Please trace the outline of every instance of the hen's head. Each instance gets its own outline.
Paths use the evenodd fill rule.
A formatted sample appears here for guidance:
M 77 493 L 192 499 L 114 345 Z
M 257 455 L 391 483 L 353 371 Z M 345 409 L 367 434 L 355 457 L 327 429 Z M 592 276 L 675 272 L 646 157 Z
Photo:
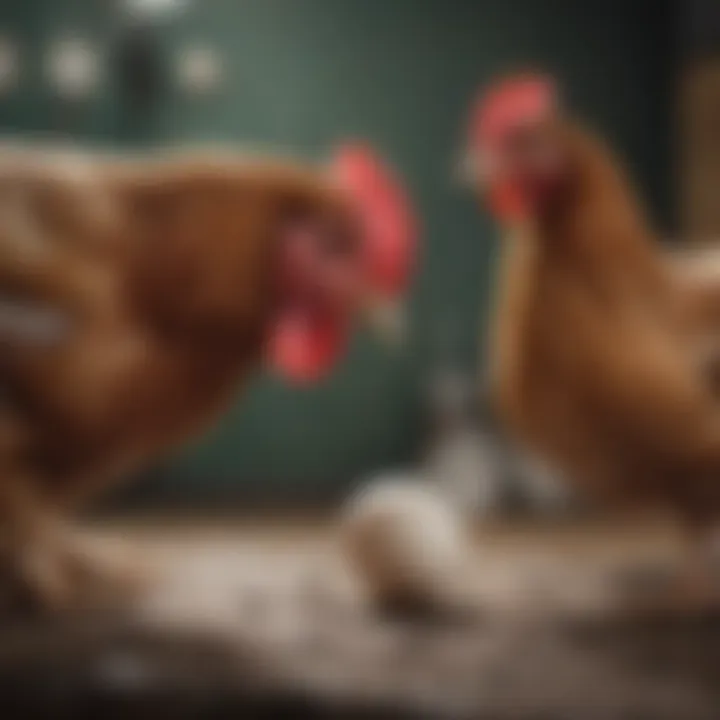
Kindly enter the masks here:
M 345 350 L 355 319 L 365 320 L 386 338 L 397 339 L 400 330 L 401 303 L 414 263 L 414 223 L 409 203 L 399 182 L 366 145 L 348 144 L 338 149 L 329 168 L 329 180 L 334 189 L 332 201 L 287 226 L 282 237 L 279 269 L 281 301 L 269 344 L 270 363 L 285 376 L 296 381 L 308 381 L 320 377 Z
M 137 309 L 167 335 L 199 348 L 209 337 L 224 344 L 234 342 L 254 355 L 261 342 L 269 365 L 295 382 L 312 381 L 325 375 L 343 355 L 356 322 L 364 320 L 388 336 L 413 270 L 414 230 L 411 210 L 400 183 L 368 147 L 354 143 L 340 148 L 329 168 L 321 169 L 287 161 L 203 154 L 166 159 L 113 164 L 107 167 L 107 177 L 128 209 L 126 233 L 137 237 L 137 254 L 128 284 Z
M 532 216 L 543 209 L 557 194 L 568 173 L 559 134 L 561 113 L 555 84 L 548 76 L 525 74 L 504 79 L 494 84 L 479 97 L 472 112 L 468 137 L 465 173 L 487 198 L 491 210 L 501 222 L 511 222 Z

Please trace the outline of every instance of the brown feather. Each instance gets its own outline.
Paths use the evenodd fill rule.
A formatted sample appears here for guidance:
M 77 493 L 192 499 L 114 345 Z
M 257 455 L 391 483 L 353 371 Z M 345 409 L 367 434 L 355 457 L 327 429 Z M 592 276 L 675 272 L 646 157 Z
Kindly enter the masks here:
M 65 341 L 50 348 L 24 343 L 4 343 L 0 352 L 4 422 L 18 438 L 2 459 L 10 474 L 20 472 L 53 494 L 68 495 L 102 489 L 108 481 L 137 468 L 149 459 L 187 440 L 214 420 L 261 362 L 268 320 L 275 300 L 272 267 L 280 224 L 297 213 L 326 213 L 344 210 L 344 199 L 318 172 L 300 165 L 184 156 L 143 161 L 91 160 L 81 181 L 38 161 L 21 164 L 22 183 L 0 188 L 0 287 L 5 297 L 43 303 L 65 312 L 72 322 Z M 90 192 L 108 211 L 100 216 L 88 198 Z M 37 241 L 37 247 L 20 235 L 21 227 Z

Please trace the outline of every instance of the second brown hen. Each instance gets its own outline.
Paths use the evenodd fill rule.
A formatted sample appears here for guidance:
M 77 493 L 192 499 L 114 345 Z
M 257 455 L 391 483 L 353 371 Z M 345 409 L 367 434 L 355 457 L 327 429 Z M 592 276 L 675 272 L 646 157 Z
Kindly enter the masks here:
M 481 99 L 473 120 L 470 153 L 476 169 L 483 173 L 482 191 L 504 230 L 503 257 L 491 343 L 492 372 L 498 408 L 513 434 L 598 498 L 620 505 L 660 506 L 681 519 L 691 542 L 692 587 L 697 597 L 710 597 L 706 564 L 707 536 L 720 516 L 720 406 L 707 352 L 707 340 L 718 330 L 714 281 L 703 284 L 686 261 L 674 259 L 659 245 L 617 160 L 598 138 L 568 118 L 559 108 L 553 84 L 543 77 L 525 76 L 502 81 Z

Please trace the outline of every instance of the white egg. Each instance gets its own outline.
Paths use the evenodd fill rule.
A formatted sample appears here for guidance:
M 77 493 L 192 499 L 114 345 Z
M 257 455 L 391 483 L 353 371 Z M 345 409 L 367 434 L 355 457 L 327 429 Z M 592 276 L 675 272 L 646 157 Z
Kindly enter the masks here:
M 450 501 L 434 486 L 412 477 L 393 476 L 378 479 L 365 486 L 349 500 L 342 517 L 340 532 L 342 548 L 354 573 L 373 601 L 383 605 L 413 606 L 427 607 L 445 603 L 455 596 L 467 561 L 469 544 L 465 523 Z

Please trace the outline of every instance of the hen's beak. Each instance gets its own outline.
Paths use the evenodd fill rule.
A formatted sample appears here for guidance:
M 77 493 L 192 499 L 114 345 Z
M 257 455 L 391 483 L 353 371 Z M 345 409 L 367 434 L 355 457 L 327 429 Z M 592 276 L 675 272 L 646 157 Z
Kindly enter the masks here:
M 403 345 L 407 335 L 407 319 L 404 304 L 400 299 L 388 299 L 373 297 L 367 299 L 362 308 L 362 321 L 383 344 L 393 349 L 398 349 Z
M 476 150 L 465 150 L 456 163 L 453 174 L 456 182 L 465 187 L 477 188 L 479 186 L 485 186 L 489 182 L 492 171 L 490 160 L 487 156 Z

